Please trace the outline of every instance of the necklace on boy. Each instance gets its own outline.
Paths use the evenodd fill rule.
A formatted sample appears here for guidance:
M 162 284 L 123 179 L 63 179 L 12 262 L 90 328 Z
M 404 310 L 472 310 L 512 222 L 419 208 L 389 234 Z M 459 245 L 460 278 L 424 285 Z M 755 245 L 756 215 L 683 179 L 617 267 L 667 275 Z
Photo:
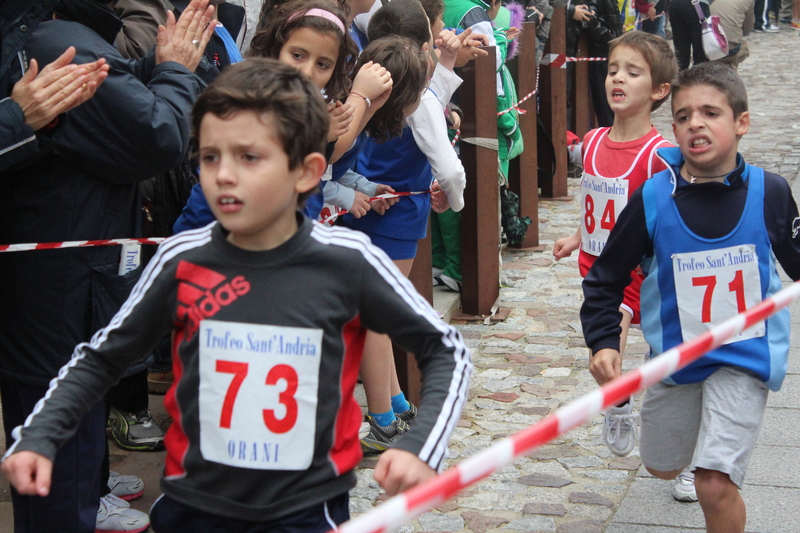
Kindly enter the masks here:
M 727 176 L 731 173 L 729 172 L 721 175 L 711 176 L 697 176 L 690 174 L 687 170 L 687 175 L 688 173 L 690 178 L 690 183 L 695 184 L 697 179 L 714 179 Z

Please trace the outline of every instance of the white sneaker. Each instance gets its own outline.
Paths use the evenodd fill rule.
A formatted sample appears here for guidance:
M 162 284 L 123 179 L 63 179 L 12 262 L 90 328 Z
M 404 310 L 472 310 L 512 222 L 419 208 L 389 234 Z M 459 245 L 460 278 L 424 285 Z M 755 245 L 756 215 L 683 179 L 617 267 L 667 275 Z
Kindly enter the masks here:
M 767 25 L 763 26 L 763 30 L 768 33 L 776 33 L 780 32 L 780 28 L 777 26 L 771 23 L 767 24 Z
M 125 501 L 111 494 L 108 494 L 100 499 L 100 503 L 97 514 L 95 533 L 140 533 L 148 529 L 150 526 L 149 516 L 145 513 L 130 508 L 130 505 Z
M 109 473 L 108 486 L 112 494 L 117 497 L 127 501 L 133 500 L 140 497 L 144 491 L 144 483 L 142 479 L 136 476 L 130 475 L 122 475 L 116 472 L 110 471 Z
M 694 502 L 698 501 L 694 483 L 695 474 L 689 468 L 685 468 L 676 479 L 672 491 L 672 493 L 675 500 L 683 502 Z
M 611 407 L 606 411 L 603 432 L 603 437 L 606 444 L 610 451 L 619 456 L 625 456 L 629 454 L 635 446 L 636 440 L 636 429 L 635 422 L 637 415 L 632 413 L 632 399 L 627 404 L 621 407 Z

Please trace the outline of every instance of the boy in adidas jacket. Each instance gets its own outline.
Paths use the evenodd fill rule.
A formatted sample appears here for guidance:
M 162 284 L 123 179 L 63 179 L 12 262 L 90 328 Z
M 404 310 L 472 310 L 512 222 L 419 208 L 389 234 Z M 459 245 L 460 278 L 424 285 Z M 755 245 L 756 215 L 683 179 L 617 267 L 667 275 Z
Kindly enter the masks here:
M 348 519 L 348 490 L 355 485 L 354 469 L 361 457 L 358 433 L 362 413 L 353 396 L 366 328 L 386 334 L 417 356 L 423 379 L 423 399 L 413 428 L 378 460 L 374 477 L 392 495 L 433 476 L 442 464 L 450 436 L 465 401 L 471 369 L 470 356 L 458 332 L 442 322 L 385 255 L 357 232 L 315 224 L 297 212 L 304 199 L 316 186 L 326 166 L 323 154 L 329 118 L 319 92 L 296 70 L 269 59 L 252 59 L 229 67 L 199 98 L 193 112 L 193 138 L 199 157 L 202 188 L 218 222 L 174 237 L 162 244 L 124 306 L 107 327 L 95 334 L 91 342 L 80 345 L 24 426 L 14 429 L 15 441 L 4 459 L 3 470 L 20 493 L 47 495 L 52 457 L 80 418 L 134 362 L 148 354 L 162 336 L 172 330 L 175 382 L 164 399 L 173 421 L 165 439 L 167 455 L 162 486 L 165 495 L 152 507 L 151 522 L 159 533 L 175 531 L 207 532 L 252 530 L 256 527 L 325 532 Z

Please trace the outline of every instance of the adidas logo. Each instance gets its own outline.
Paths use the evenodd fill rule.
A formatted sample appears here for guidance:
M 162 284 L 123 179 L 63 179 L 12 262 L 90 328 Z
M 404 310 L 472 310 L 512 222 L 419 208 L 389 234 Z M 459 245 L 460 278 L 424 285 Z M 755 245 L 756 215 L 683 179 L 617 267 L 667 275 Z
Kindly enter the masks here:
M 184 261 L 179 261 L 175 277 L 180 281 L 177 294 L 178 306 L 177 314 L 179 319 L 185 321 L 186 327 L 186 340 L 191 339 L 199 328 L 201 320 L 212 317 L 223 307 L 231 304 L 241 296 L 249 292 L 251 285 L 243 276 L 237 276 L 228 281 L 224 275 L 209 269 Z

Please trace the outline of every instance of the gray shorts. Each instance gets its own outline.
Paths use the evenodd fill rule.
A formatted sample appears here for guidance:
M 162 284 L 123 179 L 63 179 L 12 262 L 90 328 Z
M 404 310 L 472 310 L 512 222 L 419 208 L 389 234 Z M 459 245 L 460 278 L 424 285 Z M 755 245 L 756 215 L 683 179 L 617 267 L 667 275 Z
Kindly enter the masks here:
M 640 454 L 643 462 L 649 468 L 664 472 L 681 470 L 687 466 L 724 472 L 740 489 L 760 430 L 769 390 L 765 383 L 750 373 L 734 367 L 722 367 L 702 382 L 684 385 L 669 385 L 659 382 L 646 391 L 641 410 Z

